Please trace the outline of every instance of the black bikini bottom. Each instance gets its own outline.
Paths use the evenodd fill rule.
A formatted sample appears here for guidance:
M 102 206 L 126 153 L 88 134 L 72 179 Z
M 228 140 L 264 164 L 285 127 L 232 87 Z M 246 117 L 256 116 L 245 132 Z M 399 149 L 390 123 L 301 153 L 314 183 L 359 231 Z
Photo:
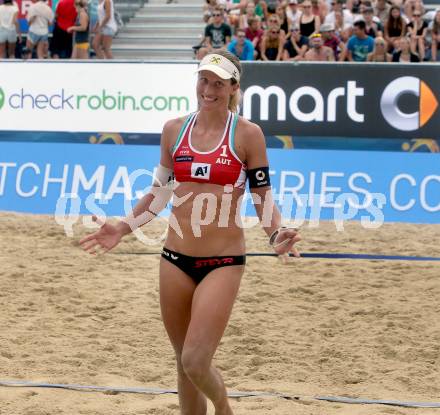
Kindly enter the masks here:
M 198 284 L 212 271 L 218 268 L 227 266 L 238 265 L 245 265 L 246 261 L 246 255 L 234 256 L 199 257 L 188 256 L 178 253 L 163 247 L 162 257 L 175 265 L 193 279 L 196 284 Z

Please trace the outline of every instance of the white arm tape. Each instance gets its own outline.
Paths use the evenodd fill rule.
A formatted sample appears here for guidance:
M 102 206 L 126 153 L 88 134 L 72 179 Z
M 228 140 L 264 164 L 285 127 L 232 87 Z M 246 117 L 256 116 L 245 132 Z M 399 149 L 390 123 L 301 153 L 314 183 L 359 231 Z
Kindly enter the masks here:
M 154 171 L 153 178 L 153 185 L 156 186 L 165 186 L 170 183 L 174 181 L 174 171 L 159 164 L 155 169 Z
M 173 170 L 165 167 L 159 164 L 155 171 L 153 181 L 153 185 L 150 192 L 154 197 L 150 205 L 148 210 L 153 214 L 157 215 L 165 208 L 167 204 L 170 200 L 173 194 L 174 178 L 174 174 Z

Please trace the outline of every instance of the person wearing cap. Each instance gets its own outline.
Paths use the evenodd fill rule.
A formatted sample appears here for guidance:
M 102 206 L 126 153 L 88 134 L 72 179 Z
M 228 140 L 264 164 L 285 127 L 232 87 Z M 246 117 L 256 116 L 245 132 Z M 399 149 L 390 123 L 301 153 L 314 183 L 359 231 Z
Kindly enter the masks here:
M 208 398 L 214 406 L 216 415 L 233 415 L 221 374 L 213 365 L 213 358 L 229 320 L 244 271 L 246 250 L 243 228 L 239 213 L 247 179 L 257 214 L 268 237 L 268 243 L 278 255 L 284 255 L 291 252 L 299 256 L 294 244 L 301 239 L 297 229 L 282 227 L 280 213 L 273 200 L 270 185 L 269 169 L 264 135 L 257 125 L 238 115 L 237 109 L 242 71 L 238 58 L 226 51 L 220 50 L 206 56 L 199 64 L 196 91 L 199 109 L 190 115 L 168 121 L 164 126 L 161 139 L 161 156 L 150 191 L 140 200 L 128 216 L 114 225 L 93 218 L 101 226 L 99 230 L 83 238 L 80 243 L 84 250 L 94 254 L 98 248 L 107 251 L 115 247 L 123 237 L 155 218 L 173 197 L 168 231 L 159 267 L 159 293 L 162 319 L 175 353 L 178 378 L 178 394 L 181 414 L 206 415 Z
M 323 46 L 328 47 L 333 51 L 334 56 L 335 60 L 344 61 L 346 58 L 346 47 L 339 37 L 335 35 L 334 30 L 334 25 L 327 23 L 321 24 L 320 32 L 322 36 L 323 40 Z
M 321 33 L 316 33 L 309 36 L 309 41 L 310 49 L 306 53 L 303 60 L 310 61 L 319 61 L 323 62 L 328 61 L 335 61 L 334 55 L 332 49 L 323 45 L 323 39 Z

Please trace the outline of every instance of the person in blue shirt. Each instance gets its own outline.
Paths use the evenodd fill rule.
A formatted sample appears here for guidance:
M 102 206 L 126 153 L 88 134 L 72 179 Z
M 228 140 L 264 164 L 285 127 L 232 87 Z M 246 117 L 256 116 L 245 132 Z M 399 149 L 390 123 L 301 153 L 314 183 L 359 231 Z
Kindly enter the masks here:
M 367 61 L 367 55 L 374 50 L 374 39 L 366 34 L 366 26 L 365 21 L 359 20 L 354 23 L 353 28 L 353 36 L 351 36 L 347 44 L 348 56 L 349 61 L 363 62 Z
M 236 39 L 230 42 L 228 46 L 228 50 L 235 55 L 242 61 L 250 60 L 254 60 L 254 48 L 253 44 L 250 40 L 246 38 L 245 31 L 241 29 L 237 29 L 236 34 Z

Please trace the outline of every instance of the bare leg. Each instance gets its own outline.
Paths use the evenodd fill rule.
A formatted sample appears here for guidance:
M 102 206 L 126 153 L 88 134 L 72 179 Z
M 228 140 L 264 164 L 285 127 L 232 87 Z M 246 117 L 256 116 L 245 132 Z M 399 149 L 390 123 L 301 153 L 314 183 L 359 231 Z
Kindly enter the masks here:
M 111 49 L 113 38 L 112 36 L 102 35 L 102 42 L 103 52 L 105 56 L 106 59 L 113 59 L 113 57 Z
M 6 46 L 6 44 L 4 43 L 0 43 L 0 58 L 3 59 L 5 58 Z
M 229 405 L 225 386 L 220 374 L 212 365 L 212 360 L 228 322 L 239 287 L 244 266 L 220 267 L 210 273 L 205 278 L 197 287 L 194 293 L 191 312 L 191 319 L 188 329 L 182 354 L 182 363 L 184 371 L 191 380 L 214 404 L 216 415 L 232 415 L 233 413 Z
M 92 45 L 98 59 L 103 59 L 105 58 L 104 51 L 103 53 L 101 42 L 102 36 L 100 33 L 96 33 L 93 40 L 93 44 Z
M 37 58 L 40 59 L 44 59 L 45 57 L 45 47 L 44 42 L 40 41 L 39 41 L 37 45 Z
M 184 343 L 188 327 L 191 317 L 191 309 L 193 294 L 196 286 L 193 280 L 175 266 L 164 259 L 161 259 L 160 270 L 160 299 L 162 318 L 167 332 L 176 354 L 178 379 L 178 390 L 180 406 L 182 415 L 206 415 L 207 409 L 207 402 L 205 397 L 186 375 L 182 367 L 181 358 Z

